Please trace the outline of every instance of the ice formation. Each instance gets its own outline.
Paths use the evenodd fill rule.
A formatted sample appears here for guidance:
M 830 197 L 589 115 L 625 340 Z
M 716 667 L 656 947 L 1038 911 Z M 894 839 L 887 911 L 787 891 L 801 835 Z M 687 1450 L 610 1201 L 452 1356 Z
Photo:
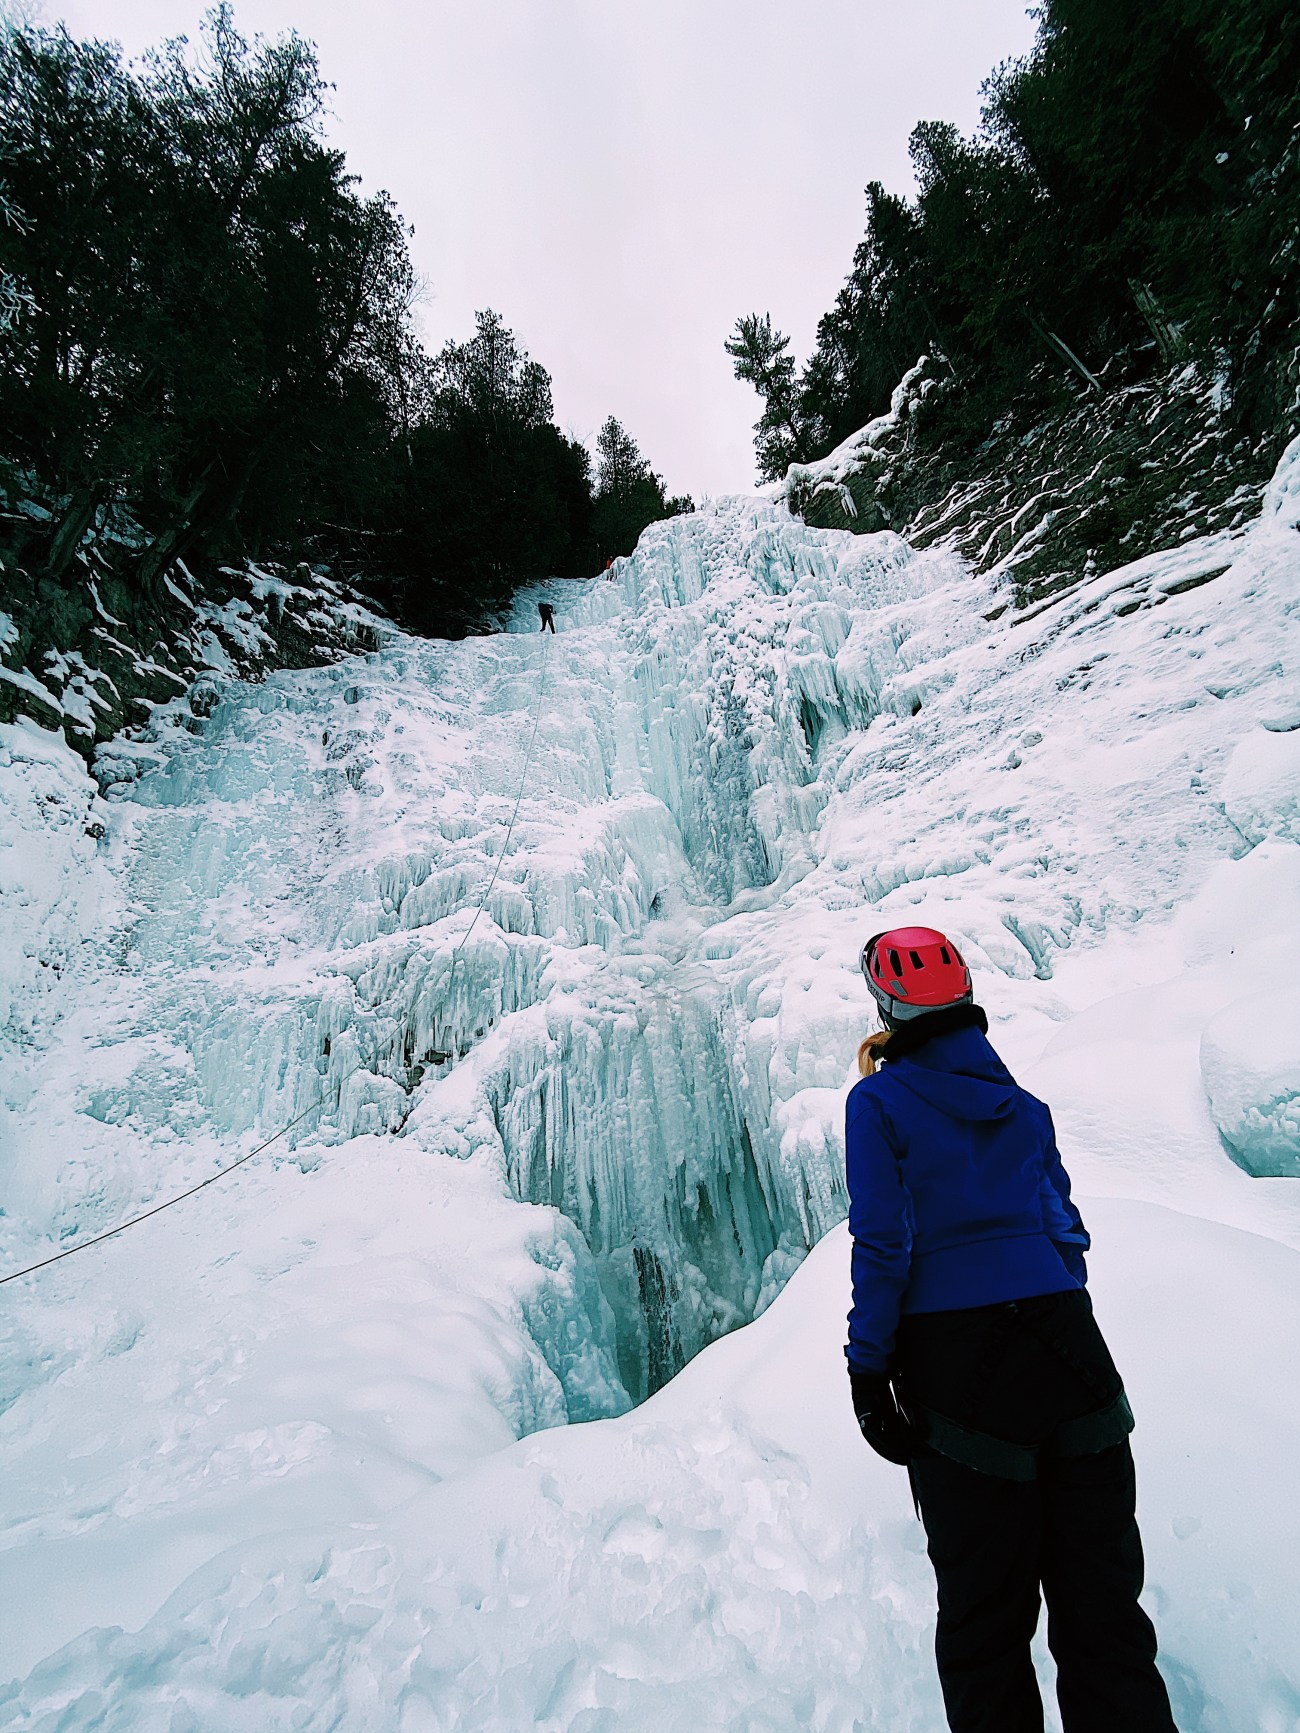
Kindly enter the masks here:
M 926 1650 L 931 1588 L 903 1484 L 861 1450 L 842 1393 L 841 1101 L 869 1009 L 855 960 L 869 923 L 907 916 L 946 925 L 969 953 L 1002 1050 L 1052 1106 L 1086 1211 L 1101 1224 L 1097 1282 L 1138 1407 L 1153 1586 L 1184 1729 L 1300 1728 L 1300 1649 L 1282 1611 L 1296 1596 L 1299 1519 L 1224 1488 L 1223 1462 L 1248 1457 L 1247 1487 L 1276 1485 L 1300 1436 L 1300 1404 L 1267 1373 L 1300 1319 L 1294 1070 L 1279 1019 L 1300 962 L 1300 842 L 1296 829 L 1300 451 L 1291 451 L 1250 529 L 1191 541 L 1027 609 L 947 552 L 805 528 L 778 500 L 729 500 L 650 529 L 610 582 L 547 586 L 561 631 L 543 640 L 527 595 L 511 632 L 449 645 L 386 632 L 376 653 L 250 685 L 217 678 L 158 716 L 153 740 L 105 750 L 99 790 L 59 740 L 28 722 L 0 729 L 0 1254 L 7 1271 L 183 1188 L 305 1112 L 289 1137 L 185 1206 L 3 1291 L 10 1322 L 0 1373 L 7 1492 L 0 1541 L 0 1727 L 505 1729 L 937 1727 L 937 1697 Z M 534 714 L 541 720 L 507 849 Z
M 1210 1107 L 1227 1149 L 1249 1174 L 1300 1177 L 1300 991 L 1293 989 L 1264 997 L 1246 996 L 1225 1007 L 1208 1025 L 1201 1039 L 1201 1070 Z

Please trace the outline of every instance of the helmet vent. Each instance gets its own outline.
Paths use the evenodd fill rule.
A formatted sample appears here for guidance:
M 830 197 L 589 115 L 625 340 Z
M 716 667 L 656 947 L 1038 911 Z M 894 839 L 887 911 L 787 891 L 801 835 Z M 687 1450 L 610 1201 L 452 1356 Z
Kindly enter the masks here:
M 942 961 L 947 966 L 951 966 L 951 959 L 948 948 L 945 945 L 940 947 Z
M 924 966 L 921 958 L 917 951 L 910 949 L 909 955 L 912 966 L 919 970 Z
M 895 950 L 891 949 L 889 955 L 894 977 L 901 975 L 901 963 L 898 952 Z

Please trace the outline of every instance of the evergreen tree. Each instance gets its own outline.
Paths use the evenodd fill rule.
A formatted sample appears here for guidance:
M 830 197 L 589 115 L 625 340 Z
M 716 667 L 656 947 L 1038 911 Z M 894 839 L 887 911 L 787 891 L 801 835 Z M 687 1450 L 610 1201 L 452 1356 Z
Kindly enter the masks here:
M 809 455 L 807 433 L 800 410 L 795 378 L 795 360 L 789 353 L 789 337 L 774 329 L 770 314 L 741 316 L 725 347 L 733 361 L 736 377 L 755 387 L 763 401 L 763 410 L 755 429 L 758 468 L 763 479 L 773 479 L 782 474 L 791 462 L 802 461 Z
M 1032 52 L 996 69 L 986 84 L 982 125 L 971 139 L 946 122 L 923 121 L 911 135 L 918 194 L 909 202 L 869 186 L 867 231 L 843 290 L 819 326 L 816 349 L 801 373 L 768 316 L 744 318 L 726 344 L 739 376 L 756 386 L 765 403 L 755 443 L 761 473 L 776 476 L 795 458 L 819 455 L 887 406 L 892 385 L 924 349 L 943 354 L 951 384 L 926 413 L 946 417 L 946 438 L 975 437 L 1012 403 L 1047 402 L 1195 360 L 1227 385 L 1234 412 L 1256 427 L 1290 411 L 1300 379 L 1295 357 L 1300 319 L 1300 143 L 1300 15 L 1277 0 L 1158 0 L 1137 9 L 1117 0 L 1044 0 Z
M 47 503 L 49 515 L 13 511 L 0 521 L 4 569 L 65 583 L 76 573 L 90 526 L 125 513 L 130 533 L 114 542 L 126 576 L 155 603 L 177 561 L 316 555 L 343 562 L 416 626 L 448 632 L 488 619 L 520 581 L 591 574 L 606 552 L 626 551 L 648 519 L 690 502 L 669 502 L 626 433 L 602 454 L 599 538 L 589 453 L 554 425 L 550 379 L 494 311 L 477 314 L 474 335 L 429 357 L 416 341 L 411 316 L 416 287 L 403 223 L 386 194 L 363 197 L 342 156 L 322 138 L 324 86 L 313 48 L 297 36 L 246 42 L 224 3 L 207 16 L 197 48 L 179 39 L 130 67 L 115 46 L 26 25 L 0 32 L 0 477 Z
M 385 568 L 380 586 L 409 619 L 426 628 L 466 623 L 484 606 L 499 607 L 518 583 L 554 575 L 584 575 L 593 560 L 589 547 L 591 504 L 590 462 L 584 446 L 565 437 L 552 423 L 551 381 L 545 369 L 522 350 L 498 313 L 489 310 L 477 313 L 475 335 L 465 342 L 448 342 L 428 367 L 422 398 L 406 440 L 407 462 L 397 467 L 393 491 L 382 512 L 379 542 Z
M 511 428 L 544 426 L 553 418 L 551 382 L 546 370 L 522 352 L 498 313 L 489 310 L 476 314 L 476 335 L 465 344 L 447 343 L 435 361 L 432 418 L 449 425 L 473 430 L 489 440 L 507 437 Z
M 323 508 L 353 496 L 383 458 L 399 371 L 412 352 L 407 326 L 412 280 L 404 230 L 386 195 L 361 199 L 341 157 L 319 138 L 323 86 L 312 50 L 297 37 L 249 46 L 235 31 L 228 8 L 219 7 L 206 22 L 202 55 L 172 42 L 137 74 L 108 45 L 74 43 L 65 31 L 11 30 L 0 43 L 0 144 L 12 199 L 28 220 L 0 233 L 0 264 L 28 299 L 29 313 L 0 332 L 0 399 L 13 457 L 64 504 L 39 562 L 51 578 L 63 576 L 95 514 L 118 501 L 129 504 L 152 538 L 137 566 L 138 582 L 152 590 L 178 559 L 299 540 Z
M 689 498 L 666 499 L 661 478 L 654 473 L 632 437 L 613 416 L 608 418 L 597 435 L 598 464 L 592 520 L 592 534 L 599 563 L 632 552 L 644 528 L 653 521 L 695 508 Z
M 902 375 L 924 349 L 941 343 L 920 261 L 918 217 L 908 203 L 874 182 L 867 187 L 867 229 L 855 253 L 852 270 L 833 307 L 819 322 L 815 351 L 803 373 L 798 392 L 810 455 L 826 452 L 879 413 Z

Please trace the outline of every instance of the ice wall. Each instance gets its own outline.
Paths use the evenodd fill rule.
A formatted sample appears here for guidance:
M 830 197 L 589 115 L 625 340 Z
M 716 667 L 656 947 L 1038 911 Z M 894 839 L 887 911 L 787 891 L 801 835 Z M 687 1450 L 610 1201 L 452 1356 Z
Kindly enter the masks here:
M 0 735 L 5 932 L 0 1253 L 9 1269 L 195 1182 L 303 1112 L 289 1137 L 187 1206 L 15 1289 L 0 1378 L 13 1495 L 0 1538 L 0 1595 L 20 1609 L 0 1638 L 14 1671 L 86 1625 L 144 1619 L 170 1586 L 228 1545 L 293 1524 L 384 1524 L 422 1488 L 535 1429 L 622 1413 L 723 1333 L 766 1309 L 844 1208 L 840 1139 L 844 1089 L 870 1012 L 855 960 L 870 925 L 929 918 L 960 936 L 1012 1060 L 1050 1052 L 1053 1029 L 1115 1057 L 1077 1008 L 1125 986 L 1118 1026 L 1156 1056 L 1133 1085 L 1123 1132 L 1099 1120 L 1074 1046 L 1058 1084 L 1073 1165 L 1106 1192 L 1179 1204 L 1193 1174 L 1204 1209 L 1250 1232 L 1280 1234 L 1294 1138 L 1294 1086 L 1285 1054 L 1244 1067 L 1236 982 L 1245 957 L 1264 1006 L 1294 980 L 1300 892 L 1291 767 L 1298 716 L 1296 532 L 1280 509 L 1240 536 L 1206 537 L 1079 586 L 1030 613 L 945 552 L 807 529 L 771 502 L 730 501 L 650 529 L 610 581 L 547 586 L 561 630 L 543 641 L 527 596 L 509 633 L 449 646 L 388 633 L 376 653 L 255 685 L 216 683 L 157 717 L 153 738 L 113 752 L 106 798 L 58 743 L 30 726 Z M 539 693 L 537 744 L 510 831 Z M 1167 1067 L 1160 1018 L 1184 1041 Z
M 991 979 L 1049 981 L 1060 947 L 1165 906 L 1204 862 L 1289 823 L 1287 718 L 1232 740 L 1276 675 L 1214 638 L 1215 675 L 1197 665 L 1226 610 L 1288 606 L 1255 575 L 1277 515 L 1256 532 L 1256 563 L 1235 562 L 1241 538 L 1220 537 L 1140 563 L 1022 618 L 948 554 L 916 554 L 891 533 L 853 538 L 808 529 L 773 503 L 729 503 L 651 528 L 611 582 L 551 586 L 563 630 L 543 641 L 524 597 L 514 633 L 452 647 L 390 635 L 375 655 L 253 686 L 208 683 L 197 708 L 163 714 L 135 782 L 110 753 L 112 829 L 97 870 L 126 896 L 98 969 L 105 1039 L 80 1060 L 76 1127 L 94 1126 L 81 1183 L 48 1187 L 57 1232 L 86 1231 L 191 1172 L 186 1151 L 246 1144 L 305 1113 L 285 1149 L 341 1148 L 354 1136 L 401 1134 L 438 1156 L 487 1162 L 507 1195 L 559 1211 L 580 1231 L 608 1306 L 584 1320 L 637 1399 L 715 1335 L 752 1316 L 843 1209 L 835 1100 L 867 1008 L 852 968 L 865 910 L 931 908 L 959 929 Z M 505 845 L 538 693 L 541 722 L 515 831 L 482 917 L 469 923 Z
M 77 1033 L 72 1096 L 57 1107 L 80 1153 L 69 1170 L 54 1134 L 21 1183 L 36 1201 L 8 1226 L 19 1261 L 47 1223 L 63 1238 L 101 1229 L 306 1113 L 272 1159 L 311 1169 L 358 1138 L 399 1134 L 440 1158 L 488 1165 L 506 1195 L 563 1215 L 592 1274 L 528 1313 L 572 1419 L 610 1411 L 658 1386 L 707 1341 L 755 1314 L 844 1207 L 832 1133 L 783 1136 L 766 1069 L 750 1067 L 747 1004 L 726 976 L 732 942 L 700 942 L 739 896 L 767 901 L 810 865 L 805 833 L 820 800 L 808 740 L 872 708 L 880 694 L 848 656 L 837 675 L 832 657 L 850 637 L 849 591 L 815 538 L 766 507 L 654 532 L 617 584 L 568 587 L 563 636 L 552 645 L 524 632 L 458 647 L 420 644 L 396 635 L 374 656 L 253 686 L 215 684 L 157 719 L 154 742 L 107 755 L 111 833 L 92 866 L 123 898 L 78 998 L 97 1012 Z M 539 738 L 512 842 L 481 919 L 470 921 L 506 844 L 532 714 L 544 681 Z M 887 581 L 905 562 L 887 539 L 865 567 Z M 834 1041 L 813 1071 L 828 1091 L 844 1070 Z

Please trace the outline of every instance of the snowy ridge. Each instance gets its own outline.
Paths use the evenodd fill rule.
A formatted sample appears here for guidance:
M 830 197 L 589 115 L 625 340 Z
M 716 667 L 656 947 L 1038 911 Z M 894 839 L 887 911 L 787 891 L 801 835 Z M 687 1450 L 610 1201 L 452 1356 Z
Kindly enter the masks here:
M 917 547 L 948 546 L 1024 600 L 1044 597 L 1192 537 L 1242 529 L 1261 511 L 1264 489 L 1286 443 L 1284 427 L 1246 436 L 1226 412 L 1222 381 L 1184 362 L 1156 376 L 1033 410 L 1026 402 L 992 422 L 978 446 L 959 459 L 940 429 L 953 378 L 942 356 L 923 356 L 896 388 L 888 411 L 852 434 L 821 460 L 791 465 L 785 477 L 764 490 L 813 525 L 859 532 L 893 528 Z
M 888 465 L 888 452 L 881 449 L 897 431 L 913 405 L 934 389 L 935 380 L 931 373 L 931 357 L 923 355 L 903 376 L 891 395 L 890 409 L 850 435 L 824 457 L 808 463 L 792 463 L 783 478 L 764 489 L 768 496 L 798 508 L 798 502 L 812 502 L 822 495 L 832 495 L 849 522 L 858 518 L 858 508 L 849 482 L 857 476 Z
M 147 594 L 114 572 L 112 554 L 130 546 L 138 554 L 145 541 L 137 527 L 119 525 L 117 531 L 93 531 L 78 557 L 79 570 L 54 589 L 10 584 L 12 614 L 0 613 L 0 675 L 0 720 L 26 713 L 42 724 L 61 727 L 69 743 L 88 755 L 100 746 L 99 780 L 130 779 L 159 757 L 139 741 L 141 713 L 179 718 L 203 709 L 192 688 L 225 678 L 255 678 L 271 667 L 327 662 L 378 642 L 384 623 L 353 591 L 324 572 L 299 565 L 293 582 L 283 568 L 248 560 L 240 567 L 223 567 L 199 581 L 179 560 L 157 594 Z M 33 501 L 22 499 L 19 514 L 50 515 Z
M 1300 1656 L 1283 1610 L 1297 1592 L 1294 1513 L 1255 1510 L 1223 1481 L 1222 1462 L 1249 1458 L 1264 1487 L 1300 1441 L 1298 1403 L 1270 1377 L 1300 1314 L 1296 1041 L 1276 1033 L 1300 953 L 1300 548 L 1292 451 L 1256 524 L 1166 551 L 1025 612 L 950 553 L 805 527 L 775 501 L 731 501 L 652 528 L 612 582 L 550 586 L 561 632 L 544 646 L 526 597 L 508 634 L 449 645 L 392 636 L 371 656 L 210 691 L 190 729 L 166 729 L 140 779 L 98 791 L 59 739 L 25 721 L 0 729 L 4 1270 L 196 1180 L 321 1098 L 324 1109 L 277 1149 L 185 1207 L 5 1292 L 13 1325 L 0 1367 L 8 1483 L 0 1565 L 6 1620 L 0 1725 L 125 1728 L 931 1728 L 940 1724 L 925 1635 L 932 1591 L 903 1485 L 856 1440 L 843 1392 L 842 1098 L 868 1011 L 856 950 L 875 919 L 929 918 L 962 938 L 1012 1068 L 1049 1099 L 1096 1238 L 1098 1301 L 1137 1405 L 1153 1580 L 1181 1727 L 1300 1727 Z M 547 691 L 520 819 L 484 915 L 452 964 L 506 837 L 545 654 Z M 1223 1401 L 1191 1419 L 1207 1378 Z

